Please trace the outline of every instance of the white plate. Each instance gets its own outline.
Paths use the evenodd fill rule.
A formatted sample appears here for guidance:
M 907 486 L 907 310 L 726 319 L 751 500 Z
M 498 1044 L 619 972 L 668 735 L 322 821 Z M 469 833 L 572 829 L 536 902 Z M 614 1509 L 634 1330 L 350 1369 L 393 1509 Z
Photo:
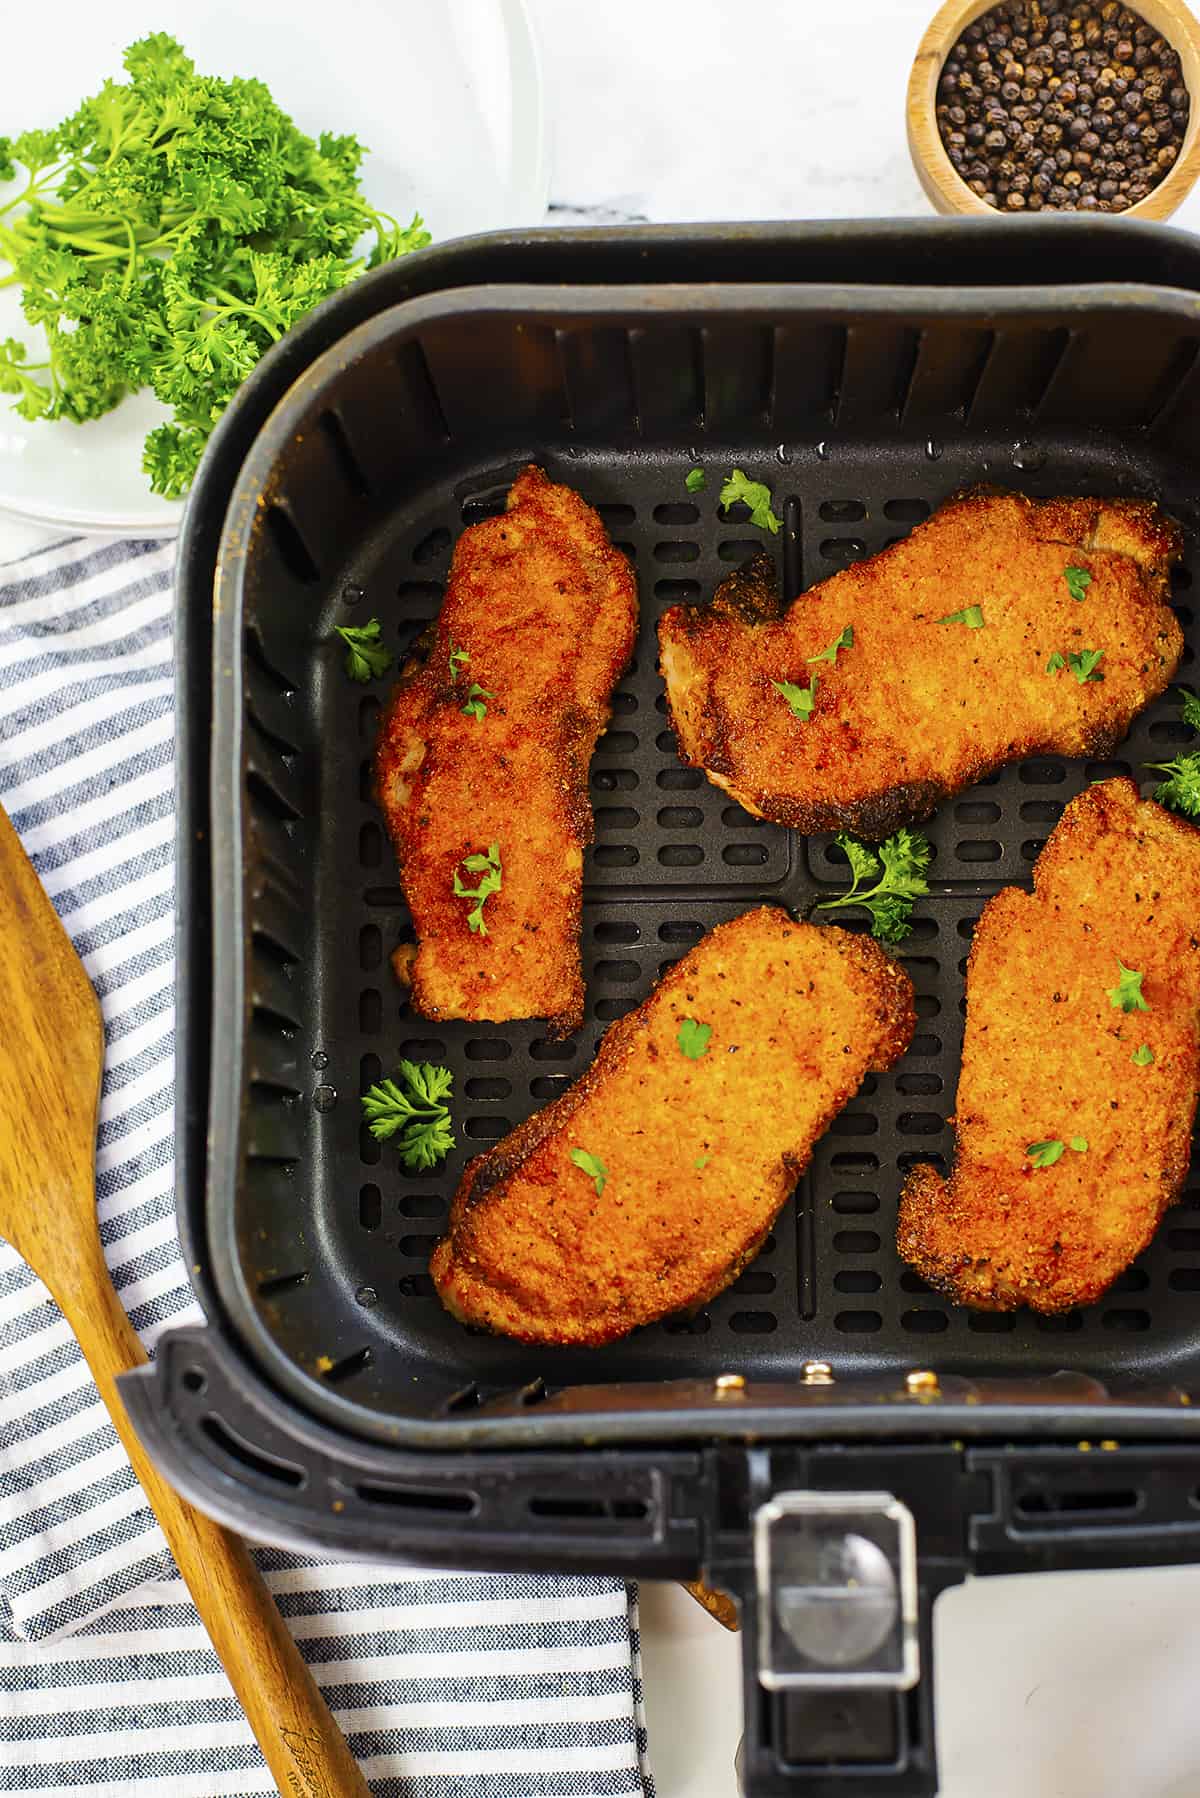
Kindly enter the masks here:
M 176 35 L 203 73 L 260 77 L 302 130 L 354 133 L 371 150 L 364 163 L 363 189 L 372 202 L 404 221 L 419 209 L 435 240 L 539 221 L 549 191 L 538 52 L 523 0 L 260 0 L 238 7 L 215 0 L 58 0 L 50 29 L 39 6 L 4 8 L 4 52 L 0 62 L 0 121 L 5 132 L 56 124 L 109 76 L 119 79 L 124 46 L 161 29 Z M 82 425 L 26 421 L 0 395 L 0 510 L 43 526 L 115 535 L 166 535 L 177 531 L 183 505 L 154 497 L 140 468 L 143 437 L 169 413 L 151 395 L 139 393 L 102 419 Z M 15 289 L 0 290 L 0 338 L 14 334 L 30 345 L 30 360 L 40 360 L 38 335 L 25 324 Z

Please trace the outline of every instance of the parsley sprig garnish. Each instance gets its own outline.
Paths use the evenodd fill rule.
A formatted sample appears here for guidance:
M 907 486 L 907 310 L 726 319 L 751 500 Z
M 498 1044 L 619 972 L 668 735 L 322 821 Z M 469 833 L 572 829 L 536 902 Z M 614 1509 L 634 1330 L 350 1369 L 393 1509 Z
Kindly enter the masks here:
M 1148 1044 L 1141 1044 L 1132 1054 L 1130 1058 L 1134 1065 L 1142 1067 L 1154 1064 L 1156 1057 Z
M 723 483 L 720 494 L 720 505 L 727 508 L 741 501 L 749 508 L 751 523 L 776 535 L 781 530 L 782 520 L 773 512 L 771 490 L 765 483 L 750 480 L 740 468 L 734 468 L 730 477 Z
M 502 866 L 499 845 L 494 841 L 485 852 L 473 853 L 464 858 L 461 865 L 469 872 L 480 874 L 479 884 L 474 888 L 469 888 L 463 884 L 456 867 L 453 879 L 453 889 L 456 897 L 473 899 L 477 902 L 466 917 L 470 931 L 485 936 L 489 935 L 483 915 L 484 905 L 489 896 L 502 889 Z
M 107 83 L 58 126 L 0 140 L 0 179 L 11 179 L 21 164 L 25 185 L 0 210 L 0 259 L 9 264 L 5 284 L 19 284 L 26 320 L 46 332 L 48 359 L 31 363 L 22 344 L 10 338 L 0 350 L 0 391 L 13 394 L 20 415 L 84 422 L 108 413 L 129 393 L 148 387 L 174 414 L 145 439 L 142 464 L 154 492 L 174 498 L 186 492 L 214 423 L 263 354 L 310 309 L 364 271 L 430 241 L 418 216 L 406 227 L 369 205 L 358 189 L 363 148 L 353 136 L 303 135 L 258 79 L 202 77 L 176 40 L 161 31 L 132 44 L 122 57 L 127 80 Z M 375 236 L 368 258 L 357 257 L 356 245 L 366 231 Z
M 449 673 L 451 684 L 456 683 L 462 666 L 469 664 L 471 658 L 468 651 L 455 644 L 451 637 L 448 658 Z
M 854 905 L 863 906 L 871 916 L 873 936 L 897 945 L 911 933 L 911 915 L 913 900 L 930 892 L 925 874 L 933 855 L 932 845 L 922 833 L 905 827 L 879 845 L 877 854 L 843 832 L 835 839 L 848 857 L 853 879 L 850 889 L 839 897 L 818 903 L 817 909 L 836 909 Z M 878 875 L 875 885 L 864 890 L 861 883 Z
M 372 1086 L 361 1098 L 362 1113 L 372 1135 L 382 1142 L 398 1135 L 398 1148 L 406 1166 L 416 1169 L 434 1168 L 455 1146 L 449 1110 L 445 1101 L 452 1096 L 453 1074 L 450 1069 L 432 1064 L 400 1060 L 396 1080 L 386 1079 Z
M 1152 770 L 1165 774 L 1168 778 L 1156 786 L 1153 796 L 1157 802 L 1188 817 L 1200 819 L 1200 752 L 1182 753 L 1171 762 L 1145 765 Z
M 1182 721 L 1196 731 L 1200 732 L 1200 696 L 1181 688 L 1176 690 L 1176 696 L 1180 705 Z
M 771 681 L 772 685 L 785 699 L 794 717 L 802 722 L 807 722 L 812 714 L 819 682 L 818 676 L 814 674 L 808 687 L 803 687 L 788 681 Z
M 1116 986 L 1106 990 L 1111 1006 L 1125 1013 L 1151 1010 L 1142 993 L 1143 973 L 1126 967 L 1118 958 L 1119 979 Z
M 852 647 L 854 642 L 853 626 L 847 625 L 829 645 L 817 654 L 806 659 L 809 665 L 826 661 L 832 665 L 836 664 L 838 652 L 842 649 Z
M 1064 576 L 1071 599 L 1080 602 L 1085 599 L 1086 593 L 1094 578 L 1090 571 L 1080 566 L 1070 565 L 1064 571 Z
M 697 493 L 704 490 L 706 486 L 706 477 L 704 469 L 697 465 L 689 471 L 685 478 L 685 488 L 690 493 Z
M 335 626 L 336 633 L 342 638 L 347 647 L 345 670 L 352 679 L 362 683 L 380 676 L 391 666 L 392 654 L 381 642 L 381 626 L 378 618 L 372 618 L 365 626 Z
M 937 623 L 960 623 L 973 630 L 983 628 L 985 623 L 981 605 L 973 604 L 955 612 L 945 615 L 937 619 Z

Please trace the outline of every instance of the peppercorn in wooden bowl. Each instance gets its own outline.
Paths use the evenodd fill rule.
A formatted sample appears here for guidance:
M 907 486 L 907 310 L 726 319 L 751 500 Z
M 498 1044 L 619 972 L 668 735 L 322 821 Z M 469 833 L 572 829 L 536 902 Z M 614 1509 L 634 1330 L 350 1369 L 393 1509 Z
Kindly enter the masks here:
M 1163 220 L 1176 210 L 1200 174 L 1200 23 L 1182 0 L 1139 0 L 1135 7 L 1111 0 L 947 0 L 921 39 L 907 87 L 907 125 L 910 153 L 924 190 L 938 212 L 971 214 L 1076 211 Z

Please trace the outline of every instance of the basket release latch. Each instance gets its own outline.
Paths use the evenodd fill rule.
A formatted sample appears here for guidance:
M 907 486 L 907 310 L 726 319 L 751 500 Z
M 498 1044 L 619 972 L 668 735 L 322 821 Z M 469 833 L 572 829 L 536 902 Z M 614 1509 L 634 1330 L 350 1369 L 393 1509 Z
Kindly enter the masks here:
M 864 1688 L 904 1692 L 917 1684 L 920 1670 L 916 1537 L 912 1512 L 889 1492 L 779 1492 L 757 1509 L 754 1521 L 754 1562 L 757 1599 L 759 1682 L 770 1691 Z

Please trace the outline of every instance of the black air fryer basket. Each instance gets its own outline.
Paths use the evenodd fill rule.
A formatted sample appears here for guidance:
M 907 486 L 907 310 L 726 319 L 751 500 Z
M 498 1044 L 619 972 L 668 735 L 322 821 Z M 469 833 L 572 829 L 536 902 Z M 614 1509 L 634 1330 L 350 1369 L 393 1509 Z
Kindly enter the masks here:
M 669 1320 L 602 1350 L 530 1348 L 461 1327 L 438 1304 L 426 1265 L 466 1161 L 581 1074 L 602 1035 L 705 930 L 765 899 L 801 912 L 845 881 L 832 845 L 756 821 L 677 757 L 656 670 L 655 621 L 668 603 L 700 599 L 763 544 L 760 532 L 718 508 L 719 477 L 735 464 L 771 484 L 785 525 L 773 548 L 788 597 L 904 534 L 960 485 L 983 479 L 1031 492 L 1153 495 L 1183 523 L 1187 550 L 1174 593 L 1193 659 L 1192 573 L 1200 568 L 1200 250 L 1179 234 L 1121 223 L 985 223 L 557 234 L 461 243 L 379 272 L 324 307 L 258 371 L 216 435 L 193 499 L 180 555 L 180 1217 L 208 1327 L 165 1336 L 154 1368 L 123 1383 L 138 1429 L 170 1478 L 199 1504 L 250 1535 L 307 1548 L 455 1565 L 569 1568 L 710 1579 L 737 1595 L 744 1628 L 747 1793 L 934 1792 L 930 1609 L 939 1590 L 971 1573 L 1179 1561 L 1200 1558 L 1200 1189 L 1189 1188 L 1147 1251 L 1098 1306 L 1057 1318 L 965 1312 L 933 1293 L 894 1254 L 896 1197 L 909 1164 L 950 1155 L 966 954 L 983 902 L 1003 884 L 1023 881 L 1065 802 L 1090 781 L 1168 758 L 1190 735 L 1167 699 L 1142 716 L 1110 763 L 1023 762 L 944 805 L 932 822 L 933 888 L 901 953 L 919 996 L 913 1048 L 841 1113 L 756 1262 L 698 1317 Z M 594 503 L 640 576 L 642 636 L 590 775 L 597 834 L 584 873 L 585 1025 L 569 1043 L 549 1041 L 543 1024 L 433 1024 L 412 1013 L 387 964 L 407 918 L 368 768 L 384 686 L 348 682 L 333 627 L 378 616 L 396 653 L 436 615 L 457 533 L 501 506 L 514 474 L 531 459 Z M 453 1067 L 458 1148 L 438 1172 L 412 1176 L 360 1127 L 358 1094 L 403 1054 Z M 708 489 L 691 496 L 683 477 L 700 461 Z

